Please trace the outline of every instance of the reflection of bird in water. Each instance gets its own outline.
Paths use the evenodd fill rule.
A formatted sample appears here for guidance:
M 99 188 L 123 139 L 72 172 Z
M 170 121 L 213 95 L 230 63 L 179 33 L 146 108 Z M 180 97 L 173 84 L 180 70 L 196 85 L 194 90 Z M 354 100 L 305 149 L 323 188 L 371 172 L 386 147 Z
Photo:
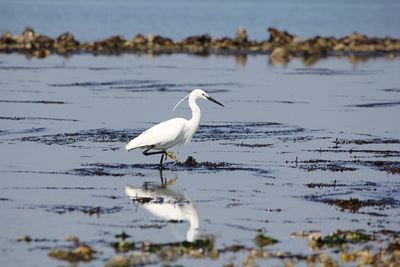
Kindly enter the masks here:
M 187 196 L 177 193 L 167 187 L 165 182 L 160 186 L 156 186 L 149 184 L 145 184 L 143 188 L 137 188 L 127 185 L 125 188 L 125 192 L 127 196 L 154 215 L 165 220 L 188 221 L 190 225 L 186 235 L 186 240 L 190 242 L 194 241 L 198 233 L 199 221 L 197 211 L 193 204 Z M 163 181 L 162 172 L 160 172 L 162 182 Z
M 200 123 L 201 113 L 200 109 L 196 102 L 196 100 L 200 98 L 209 100 L 219 105 L 223 106 L 223 105 L 208 95 L 207 93 L 200 89 L 196 89 L 180 101 L 178 103 L 174 108 L 175 109 L 185 98 L 189 97 L 189 103 L 192 113 L 192 118 L 188 120 L 181 118 L 174 118 L 160 123 L 148 129 L 132 140 L 125 146 L 127 151 L 138 148 L 144 149 L 143 155 L 147 155 L 161 154 L 160 167 L 161 167 L 164 159 L 164 155 L 167 156 L 176 161 L 176 156 L 171 152 L 166 150 L 176 145 L 180 145 L 188 143 L 196 131 Z M 156 150 L 150 152 L 148 150 Z

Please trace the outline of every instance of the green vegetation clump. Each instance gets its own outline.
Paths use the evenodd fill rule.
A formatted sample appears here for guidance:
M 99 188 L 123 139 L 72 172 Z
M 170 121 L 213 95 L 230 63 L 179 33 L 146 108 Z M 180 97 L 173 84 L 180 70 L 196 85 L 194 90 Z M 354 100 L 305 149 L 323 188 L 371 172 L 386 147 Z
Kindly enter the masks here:
M 116 252 L 126 252 L 134 249 L 135 248 L 135 244 L 136 243 L 125 240 L 121 240 L 123 241 L 111 242 L 111 246 L 115 249 Z
M 184 254 L 188 254 L 192 251 L 195 250 L 199 251 L 200 249 L 202 253 L 210 252 L 213 249 L 214 245 L 214 240 L 211 238 L 207 238 L 207 237 L 202 239 L 198 239 L 192 242 L 185 241 L 181 242 L 168 243 L 162 244 L 147 244 L 144 248 L 144 250 L 153 253 L 157 253 L 161 251 L 163 247 L 171 247 L 178 248 L 181 253 Z
M 334 247 L 339 246 L 350 243 L 352 244 L 356 244 L 369 241 L 373 239 L 372 236 L 358 230 L 352 231 L 344 231 L 338 230 L 325 236 L 321 236 L 321 235 L 316 233 L 310 234 L 309 239 L 309 246 L 313 248 L 326 246 L 329 247 Z

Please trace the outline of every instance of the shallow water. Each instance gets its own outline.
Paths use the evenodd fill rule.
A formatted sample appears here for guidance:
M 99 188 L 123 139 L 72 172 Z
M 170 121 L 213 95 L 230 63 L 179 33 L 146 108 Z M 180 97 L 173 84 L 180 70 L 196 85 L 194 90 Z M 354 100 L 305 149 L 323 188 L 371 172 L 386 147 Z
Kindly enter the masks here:
M 101 265 L 115 254 L 110 244 L 122 230 L 132 236 L 135 242 L 147 241 L 159 243 L 181 241 L 204 235 L 213 235 L 218 247 L 236 244 L 251 246 L 256 235 L 262 232 L 281 241 L 269 250 L 308 253 L 307 240 L 299 238 L 291 239 L 290 233 L 305 230 L 318 230 L 325 234 L 338 229 L 376 231 L 382 229 L 399 230 L 399 173 L 390 171 L 400 167 L 399 84 L 400 61 L 377 58 L 356 65 L 343 58 L 329 58 L 308 68 L 296 59 L 284 67 L 271 66 L 265 56 L 248 56 L 246 60 L 218 56 L 202 57 L 179 55 L 149 57 L 132 55 L 101 57 L 79 55 L 68 58 L 52 56 L 44 60 L 28 59 L 19 55 L 3 55 L 0 64 L 0 142 L 1 150 L 0 159 L 2 222 L 0 226 L 0 265 L 53 265 L 59 263 L 46 256 L 51 248 L 67 246 L 64 236 L 75 235 L 102 253 L 91 264 Z M 192 88 L 201 87 L 227 106 L 222 108 L 210 102 L 201 102 L 202 120 L 199 130 L 190 144 L 181 149 L 175 149 L 179 160 L 184 161 L 190 154 L 199 162 L 212 162 L 196 168 L 169 164 L 161 174 L 171 185 L 161 189 L 160 174 L 156 167 L 160 157 L 145 157 L 138 151 L 127 153 L 123 148 L 127 141 L 154 123 L 176 116 L 190 117 L 190 110 L 185 106 L 172 113 L 172 107 Z M 384 201 L 382 205 L 371 205 L 355 210 L 342 209 L 329 203 L 335 199 L 350 199 Z M 218 266 L 231 261 L 241 263 L 240 253 L 232 259 L 227 255 L 205 264 Z M 138 194 L 144 192 L 154 197 L 153 202 L 141 203 Z M 16 242 L 17 238 L 28 234 L 37 240 L 29 243 Z M 190 259 L 184 258 L 177 263 L 193 264 Z

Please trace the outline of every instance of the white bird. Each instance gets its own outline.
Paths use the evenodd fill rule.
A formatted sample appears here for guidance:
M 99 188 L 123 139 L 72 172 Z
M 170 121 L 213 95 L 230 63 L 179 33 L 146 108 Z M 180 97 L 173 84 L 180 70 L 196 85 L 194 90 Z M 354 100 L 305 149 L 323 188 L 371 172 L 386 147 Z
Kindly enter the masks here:
M 173 110 L 185 99 L 189 98 L 188 103 L 192 113 L 192 117 L 189 121 L 183 118 L 174 118 L 157 124 L 145 131 L 135 138 L 130 141 L 124 148 L 129 151 L 137 148 L 146 149 L 142 152 L 145 156 L 157 154 L 161 154 L 160 167 L 161 167 L 165 155 L 176 161 L 176 156 L 171 152 L 166 150 L 176 145 L 181 145 L 189 142 L 199 126 L 201 115 L 200 109 L 196 102 L 196 100 L 200 98 L 209 100 L 223 107 L 225 106 L 207 94 L 207 93 L 200 89 L 195 89 L 176 104 Z M 149 150 L 157 150 L 155 151 L 149 152 Z

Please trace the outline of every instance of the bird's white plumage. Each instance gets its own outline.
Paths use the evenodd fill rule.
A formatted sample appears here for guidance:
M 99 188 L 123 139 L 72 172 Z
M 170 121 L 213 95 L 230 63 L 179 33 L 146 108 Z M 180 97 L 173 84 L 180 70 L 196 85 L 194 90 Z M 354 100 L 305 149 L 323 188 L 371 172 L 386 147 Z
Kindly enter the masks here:
M 137 137 L 130 141 L 126 146 L 126 150 L 131 150 L 137 148 L 148 148 L 152 147 L 156 150 L 160 150 L 167 149 L 178 144 L 180 140 L 184 139 L 184 131 L 188 121 L 182 118 L 174 118 L 155 125 L 142 133 Z
M 201 112 L 196 102 L 196 100 L 200 98 L 207 99 L 223 106 L 221 103 L 210 97 L 207 93 L 200 89 L 195 89 L 187 96 L 182 99 L 174 108 L 175 109 L 185 98 L 189 97 L 188 103 L 192 112 L 192 117 L 189 121 L 183 118 L 175 118 L 160 123 L 148 129 L 132 140 L 125 146 L 127 151 L 138 148 L 149 149 L 164 151 L 164 152 L 171 147 L 188 143 L 196 131 L 199 125 L 201 116 Z

